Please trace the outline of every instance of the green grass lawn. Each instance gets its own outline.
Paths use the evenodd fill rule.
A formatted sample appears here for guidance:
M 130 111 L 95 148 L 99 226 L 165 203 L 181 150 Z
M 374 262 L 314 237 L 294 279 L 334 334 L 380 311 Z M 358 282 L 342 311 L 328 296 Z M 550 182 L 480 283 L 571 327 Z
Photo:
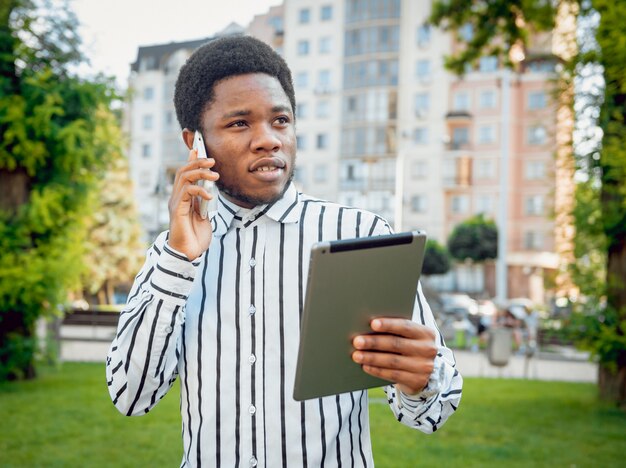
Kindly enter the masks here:
M 595 385 L 515 380 L 466 379 L 462 404 L 455 416 L 437 433 L 427 436 L 398 424 L 384 402 L 382 390 L 372 391 L 371 427 L 376 467 L 416 467 L 423 466 L 466 467 L 503 466 L 598 467 L 623 466 L 626 449 L 626 414 L 597 402 Z M 177 385 L 149 415 L 137 418 L 125 418 L 111 405 L 106 388 L 103 365 L 67 363 L 60 370 L 43 368 L 38 379 L 31 382 L 5 383 L 0 386 L 0 467 L 58 466 L 69 467 L 126 466 L 179 466 L 182 449 Z

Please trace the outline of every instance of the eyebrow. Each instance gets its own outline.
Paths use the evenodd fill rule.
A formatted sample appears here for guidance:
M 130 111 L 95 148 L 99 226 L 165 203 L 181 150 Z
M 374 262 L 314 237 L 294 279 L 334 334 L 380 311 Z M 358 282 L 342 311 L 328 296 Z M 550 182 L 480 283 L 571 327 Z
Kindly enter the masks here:
M 250 115 L 253 112 L 250 110 L 240 109 L 242 110 L 237 110 L 226 113 L 222 115 L 222 120 L 227 120 L 236 117 L 241 117 Z M 286 105 L 279 105 L 272 107 L 271 112 L 274 113 L 285 112 L 291 114 L 292 112 L 291 107 Z

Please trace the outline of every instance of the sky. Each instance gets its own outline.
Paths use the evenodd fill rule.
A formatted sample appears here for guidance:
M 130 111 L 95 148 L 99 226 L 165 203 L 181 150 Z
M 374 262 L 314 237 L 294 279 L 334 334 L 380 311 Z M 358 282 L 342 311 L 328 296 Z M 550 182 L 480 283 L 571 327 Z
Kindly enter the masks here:
M 135 61 L 139 46 L 150 45 L 191 40 L 212 36 L 234 21 L 245 27 L 256 14 L 266 13 L 270 6 L 281 4 L 283 0 L 70 0 L 71 8 L 76 14 L 81 25 L 80 32 L 83 42 L 84 51 L 91 64 L 90 68 L 82 67 L 80 73 L 89 74 L 99 72 L 114 76 L 119 87 L 126 88 L 131 63 Z

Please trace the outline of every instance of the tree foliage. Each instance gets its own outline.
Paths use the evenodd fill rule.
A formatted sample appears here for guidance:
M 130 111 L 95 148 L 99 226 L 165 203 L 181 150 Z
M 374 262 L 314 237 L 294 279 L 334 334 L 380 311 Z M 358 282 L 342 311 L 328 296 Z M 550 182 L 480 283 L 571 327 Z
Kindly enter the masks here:
M 439 275 L 447 273 L 450 269 L 450 257 L 446 248 L 433 239 L 428 239 L 426 245 L 424 260 L 422 271 L 423 275 Z
M 128 161 L 123 154 L 121 148 L 123 140 L 119 126 L 114 116 L 109 113 L 102 116 L 102 123 L 94 137 L 110 142 L 112 162 L 103 178 L 97 182 L 97 189 L 92 196 L 93 213 L 87 219 L 87 236 L 85 260 L 86 268 L 82 283 L 87 293 L 97 296 L 99 304 L 113 304 L 113 293 L 116 286 L 131 282 L 144 260 L 145 246 L 141 239 L 142 233 L 133 196 L 133 187 L 129 175 Z
M 482 262 L 486 260 L 497 258 L 497 238 L 498 234 L 496 225 L 494 221 L 486 219 L 481 213 L 455 226 L 448 239 L 448 249 L 452 257 L 460 261 L 471 260 L 475 262 Z
M 78 287 L 83 264 L 86 215 L 89 211 L 88 199 L 110 158 L 111 142 L 97 136 L 114 96 L 111 81 L 103 79 L 87 81 L 72 74 L 71 69 L 82 58 L 77 37 L 77 21 L 65 2 L 36 2 L 28 0 L 10 0 L 0 5 L 0 175 L 0 380 L 34 375 L 32 363 L 35 350 L 33 327 L 38 317 L 55 312 L 64 300 L 67 288 Z

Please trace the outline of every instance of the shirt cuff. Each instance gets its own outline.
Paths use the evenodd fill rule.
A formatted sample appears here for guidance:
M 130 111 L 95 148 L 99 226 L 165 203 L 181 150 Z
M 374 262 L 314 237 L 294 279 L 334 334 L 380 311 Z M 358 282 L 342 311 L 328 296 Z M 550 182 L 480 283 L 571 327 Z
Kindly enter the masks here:
M 196 273 L 204 254 L 193 261 L 191 261 L 183 254 L 175 250 L 166 243 L 157 261 L 150 283 L 152 291 L 156 297 L 178 305 L 184 305 L 191 290 Z
M 445 379 L 445 365 L 443 358 L 438 355 L 435 357 L 433 369 L 427 384 L 419 393 L 411 395 L 406 395 L 398 389 L 398 397 L 402 405 L 414 406 L 416 401 L 424 401 L 441 392 Z

